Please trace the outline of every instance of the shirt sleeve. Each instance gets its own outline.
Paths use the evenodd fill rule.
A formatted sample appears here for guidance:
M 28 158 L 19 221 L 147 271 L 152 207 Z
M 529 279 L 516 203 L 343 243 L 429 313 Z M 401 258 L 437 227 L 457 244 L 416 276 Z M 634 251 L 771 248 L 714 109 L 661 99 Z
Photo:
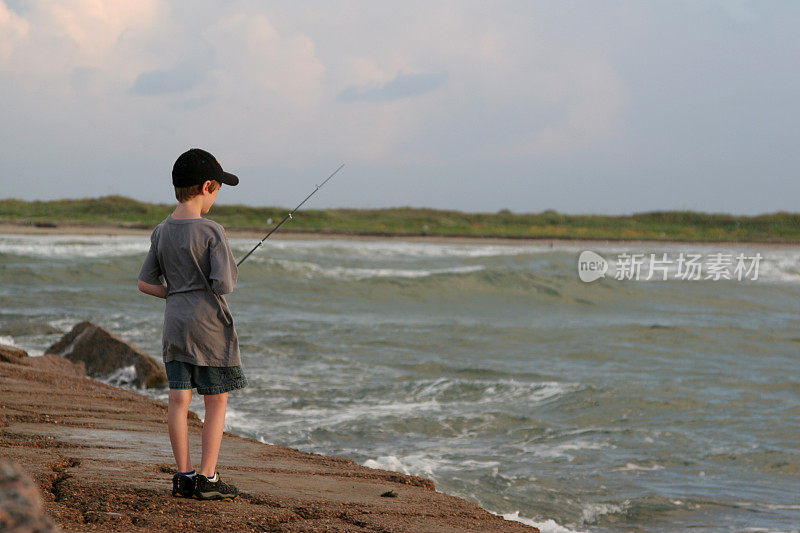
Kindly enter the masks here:
M 149 251 L 141 268 L 137 279 L 153 285 L 161 285 L 163 282 L 163 273 L 157 254 L 157 235 L 155 230 L 151 236 L 151 243 Z
M 210 248 L 210 276 L 212 290 L 215 294 L 222 295 L 227 294 L 232 292 L 236 284 L 238 276 L 238 268 L 228 243 L 227 238 L 223 233 Z

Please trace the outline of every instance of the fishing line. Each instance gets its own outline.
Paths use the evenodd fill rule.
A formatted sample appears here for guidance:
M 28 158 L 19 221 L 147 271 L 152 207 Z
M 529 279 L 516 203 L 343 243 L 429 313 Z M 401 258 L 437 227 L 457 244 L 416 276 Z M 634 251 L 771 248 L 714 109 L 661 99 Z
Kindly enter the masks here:
M 293 218 L 293 214 L 309 199 L 337 173 L 346 165 L 342 164 L 329 176 L 320 184 L 299 204 L 290 212 L 258 243 L 241 259 L 237 263 L 237 267 L 243 263 L 253 252 L 263 244 L 263 242 L 288 220 Z

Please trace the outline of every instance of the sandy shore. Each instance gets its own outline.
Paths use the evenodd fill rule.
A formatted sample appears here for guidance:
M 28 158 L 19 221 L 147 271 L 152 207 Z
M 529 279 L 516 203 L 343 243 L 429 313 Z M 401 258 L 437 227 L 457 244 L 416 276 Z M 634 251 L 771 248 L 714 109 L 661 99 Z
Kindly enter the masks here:
M 400 236 L 380 235 L 364 235 L 344 233 L 328 233 L 299 231 L 286 227 L 282 227 L 269 238 L 275 240 L 335 240 L 339 239 L 354 240 L 379 241 L 390 239 L 421 242 L 447 242 L 497 244 L 544 243 L 553 241 L 553 239 L 529 239 L 457 236 L 431 236 L 409 235 Z M 0 234 L 45 235 L 66 235 L 149 236 L 153 229 L 121 226 L 70 225 L 42 226 L 27 224 L 0 223 Z M 255 243 L 266 235 L 269 228 L 262 230 L 240 229 L 226 229 L 229 237 L 254 239 Z
M 519 245 L 536 244 L 554 247 L 560 245 L 580 246 L 590 249 L 594 245 L 622 245 L 627 246 L 640 245 L 644 246 L 657 245 L 715 245 L 740 248 L 800 248 L 800 243 L 767 243 L 749 242 L 703 241 L 640 240 L 531 238 L 513 238 L 423 235 L 364 235 L 344 233 L 326 233 L 299 231 L 283 226 L 279 231 L 273 234 L 269 239 L 276 240 L 354 240 L 375 241 L 398 240 L 414 242 L 477 244 Z M 119 236 L 149 236 L 153 229 L 136 227 L 92 225 L 70 225 L 64 224 L 40 226 L 29 224 L 6 223 L 0 223 L 0 234 L 45 235 L 96 235 Z M 226 231 L 230 237 L 254 239 L 254 244 L 264 236 L 268 230 L 230 229 Z
M 235 502 L 205 502 L 171 497 L 171 478 L 174 468 L 166 426 L 166 405 L 128 390 L 113 387 L 89 378 L 68 375 L 63 367 L 0 362 L 0 447 L 3 457 L 19 463 L 36 480 L 45 501 L 45 510 L 59 526 L 68 531 L 158 531 L 185 529 L 200 531 L 343 531 L 347 532 L 402 531 L 487 531 L 510 532 L 537 531 L 520 523 L 505 520 L 465 500 L 437 492 L 428 479 L 360 466 L 347 458 L 315 455 L 225 433 L 219 469 L 224 478 L 236 483 L 244 494 Z M 195 417 L 189 425 L 194 458 L 199 458 L 201 422 Z M 380 496 L 391 489 L 397 497 Z

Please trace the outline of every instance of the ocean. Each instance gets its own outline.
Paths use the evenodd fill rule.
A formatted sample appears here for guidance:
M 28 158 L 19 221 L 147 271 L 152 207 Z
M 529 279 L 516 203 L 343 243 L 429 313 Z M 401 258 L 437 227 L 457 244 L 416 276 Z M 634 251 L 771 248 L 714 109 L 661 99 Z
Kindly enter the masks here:
M 228 299 L 238 331 L 249 388 L 230 395 L 227 429 L 240 435 L 316 453 L 348 457 L 363 465 L 430 477 L 440 491 L 468 499 L 495 513 L 551 531 L 798 531 L 800 527 L 800 247 L 725 245 L 525 242 L 514 244 L 321 239 L 317 240 L 270 240 L 242 266 L 236 291 Z M 136 275 L 150 243 L 147 236 L 0 235 L 0 341 L 39 355 L 77 322 L 90 319 L 159 358 L 164 302 L 137 292 Z M 623 271 L 623 255 L 660 258 L 667 268 L 622 280 L 611 274 Z M 579 279 L 578 257 L 589 249 L 615 267 L 591 283 Z M 738 255 L 761 256 L 756 270 L 739 280 L 731 262 L 728 276 L 719 276 L 722 256 L 735 264 Z M 681 279 L 680 256 L 702 256 L 704 271 L 700 279 Z M 240 258 L 256 241 L 231 239 L 234 254 Z M 192 408 L 202 417 L 202 403 L 196 395 Z M 165 400 L 165 390 L 142 392 Z

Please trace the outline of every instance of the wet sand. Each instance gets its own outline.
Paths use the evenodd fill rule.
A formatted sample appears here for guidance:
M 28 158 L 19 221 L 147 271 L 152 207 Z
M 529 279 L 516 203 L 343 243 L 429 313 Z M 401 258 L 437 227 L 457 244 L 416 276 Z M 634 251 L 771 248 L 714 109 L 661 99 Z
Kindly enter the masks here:
M 160 531 L 186 529 L 201 531 L 343 531 L 347 532 L 402 531 L 481 531 L 520 532 L 537 530 L 517 522 L 507 521 L 463 499 L 437 492 L 431 480 L 362 466 L 346 458 L 324 456 L 259 442 L 225 433 L 218 470 L 224 478 L 238 485 L 243 494 L 234 502 L 207 502 L 171 497 L 171 479 L 174 467 L 166 426 L 166 405 L 130 391 L 71 374 L 60 361 L 49 362 L 36 356 L 21 364 L 0 362 L 0 448 L 3 457 L 21 464 L 41 488 L 45 511 L 66 531 Z M 199 463 L 201 421 L 196 416 L 189 422 L 193 457 Z M 380 496 L 392 490 L 397 497 Z

